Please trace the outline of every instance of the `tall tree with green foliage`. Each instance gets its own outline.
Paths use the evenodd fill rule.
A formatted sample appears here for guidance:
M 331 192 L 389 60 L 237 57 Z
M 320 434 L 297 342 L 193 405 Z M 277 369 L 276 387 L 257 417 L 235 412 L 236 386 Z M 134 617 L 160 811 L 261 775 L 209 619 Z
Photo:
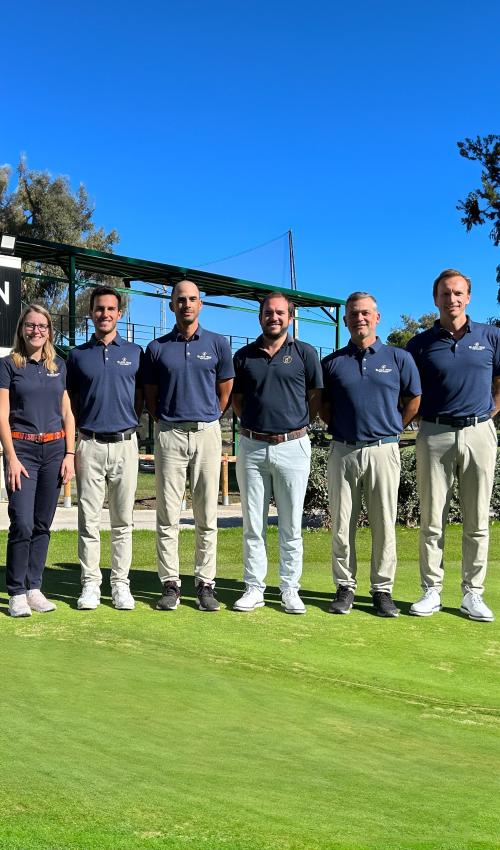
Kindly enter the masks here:
M 431 328 L 438 316 L 436 312 L 429 312 L 416 319 L 407 314 L 401 314 L 402 326 L 398 328 L 392 328 L 387 337 L 387 344 L 405 349 L 409 340 L 416 334 L 426 329 Z
M 53 176 L 47 172 L 29 169 L 25 158 L 21 157 L 16 170 L 17 182 L 13 190 L 9 191 L 12 170 L 9 165 L 0 166 L 0 232 L 79 246 L 112 253 L 120 238 L 116 230 L 106 232 L 103 227 L 97 227 L 93 221 L 94 207 L 83 184 L 74 192 L 66 176 Z M 22 297 L 27 301 L 41 301 L 54 313 L 67 313 L 67 283 L 59 280 L 65 276 L 60 268 L 37 263 L 23 263 L 23 272 L 48 276 L 42 280 L 24 277 Z M 88 311 L 88 289 L 82 286 L 77 295 L 77 314 L 86 315 Z M 109 279 L 92 275 L 92 281 L 114 283 Z M 81 283 L 91 278 L 80 271 L 77 278 Z
M 481 186 L 469 192 L 465 200 L 458 202 L 457 207 L 463 214 L 461 221 L 469 232 L 474 226 L 492 223 L 489 235 L 495 246 L 500 245 L 500 135 L 491 134 L 483 137 L 478 136 L 474 139 L 467 138 L 463 141 L 457 143 L 460 155 L 466 159 L 480 163 L 482 168 L 480 179 Z M 497 281 L 500 285 L 500 264 L 497 268 Z M 500 288 L 496 299 L 500 302 Z

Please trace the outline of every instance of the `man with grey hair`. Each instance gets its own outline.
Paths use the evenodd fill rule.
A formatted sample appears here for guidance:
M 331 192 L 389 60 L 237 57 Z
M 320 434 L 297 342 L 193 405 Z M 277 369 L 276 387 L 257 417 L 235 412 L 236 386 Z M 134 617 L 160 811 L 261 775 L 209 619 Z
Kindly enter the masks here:
M 329 355 L 322 362 L 324 387 L 321 414 L 333 438 L 328 461 L 328 482 L 332 527 L 332 566 L 336 593 L 328 611 L 333 614 L 349 614 L 353 604 L 357 570 L 355 536 L 361 505 L 361 494 L 364 493 L 372 535 L 370 589 L 376 614 L 383 617 L 398 617 L 399 611 L 391 597 L 397 563 L 395 531 L 398 487 L 400 475 L 399 434 L 414 417 L 419 409 L 421 387 L 417 369 L 410 355 L 401 349 L 383 344 L 375 333 L 380 317 L 375 299 L 370 293 L 357 291 L 349 295 L 346 304 L 344 322 L 350 334 L 350 340 L 347 346 Z
M 462 558 L 462 601 L 460 610 L 472 620 L 492 621 L 495 617 L 482 598 L 486 574 L 489 539 L 489 510 L 497 452 L 497 434 L 492 418 L 500 410 L 500 329 L 490 325 L 473 322 L 465 312 L 470 300 L 471 280 L 456 269 L 445 269 L 434 281 L 433 296 L 440 315 L 433 327 L 413 337 L 407 347 L 419 368 L 423 391 L 421 412 L 422 420 L 416 444 L 417 478 L 421 508 L 420 549 L 420 567 L 423 596 L 411 606 L 411 613 L 418 616 L 430 616 L 440 610 L 444 573 L 443 560 L 444 532 L 454 481 L 458 480 L 463 519 Z

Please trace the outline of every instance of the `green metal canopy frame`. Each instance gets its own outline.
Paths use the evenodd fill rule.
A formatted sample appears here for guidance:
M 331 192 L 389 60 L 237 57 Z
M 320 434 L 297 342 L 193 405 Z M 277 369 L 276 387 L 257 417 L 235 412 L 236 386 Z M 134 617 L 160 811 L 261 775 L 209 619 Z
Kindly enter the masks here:
M 321 309 L 331 320 L 335 328 L 335 348 L 340 347 L 340 307 L 346 304 L 344 300 L 309 293 L 276 285 L 270 285 L 224 275 L 218 275 L 202 270 L 134 258 L 66 244 L 62 244 L 19 236 L 16 238 L 15 255 L 26 261 L 42 263 L 60 267 L 68 280 L 69 292 L 69 331 L 70 345 L 75 345 L 75 301 L 76 275 L 78 271 L 88 274 L 107 275 L 122 279 L 125 288 L 129 288 L 132 281 L 171 286 L 186 278 L 195 282 L 204 293 L 208 295 L 260 301 L 268 292 L 279 291 L 291 298 L 297 307 L 312 307 Z

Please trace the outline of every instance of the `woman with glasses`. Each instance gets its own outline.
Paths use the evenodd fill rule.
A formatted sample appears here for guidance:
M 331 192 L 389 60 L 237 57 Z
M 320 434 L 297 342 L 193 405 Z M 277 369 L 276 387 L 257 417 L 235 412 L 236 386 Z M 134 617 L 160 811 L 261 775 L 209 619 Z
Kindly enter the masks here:
M 44 307 L 32 303 L 22 312 L 17 325 L 12 351 L 7 357 L 0 359 L 0 440 L 3 445 L 6 487 L 8 493 L 10 526 L 8 536 L 6 563 L 6 580 L 9 597 L 9 614 L 14 617 L 28 617 L 33 611 L 44 613 L 54 610 L 56 606 L 41 591 L 42 577 L 49 543 L 50 531 L 62 483 L 68 482 L 74 476 L 74 455 L 75 425 L 68 396 L 65 388 L 66 368 L 63 360 L 57 356 L 53 344 L 53 330 L 50 315 Z

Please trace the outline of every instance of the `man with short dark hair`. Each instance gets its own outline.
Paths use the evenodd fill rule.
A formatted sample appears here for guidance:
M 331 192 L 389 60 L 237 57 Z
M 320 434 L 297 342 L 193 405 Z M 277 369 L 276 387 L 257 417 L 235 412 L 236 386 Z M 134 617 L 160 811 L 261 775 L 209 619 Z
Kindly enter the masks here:
M 410 609 L 415 616 L 430 616 L 440 610 L 444 573 L 443 562 L 444 532 L 454 481 L 458 480 L 463 522 L 462 553 L 462 601 L 460 610 L 472 620 L 492 621 L 495 617 L 482 598 L 487 568 L 489 536 L 489 510 L 497 451 L 497 434 L 492 418 L 500 410 L 500 328 L 472 321 L 465 311 L 470 301 L 471 280 L 458 270 L 446 269 L 434 281 L 433 296 L 440 315 L 433 327 L 413 337 L 407 347 L 419 369 L 423 387 L 420 428 L 416 443 L 417 477 L 421 510 L 420 543 L 420 567 L 423 595 Z
M 401 349 L 383 344 L 375 332 L 381 317 L 375 299 L 370 293 L 357 291 L 351 294 L 346 301 L 344 321 L 350 333 L 350 340 L 347 346 L 327 356 L 322 362 L 324 386 L 321 415 L 333 437 L 328 460 L 328 482 L 332 527 L 332 567 L 336 593 L 328 611 L 333 614 L 348 614 L 352 608 L 357 581 L 355 538 L 363 491 L 365 498 L 372 535 L 372 550 L 370 576 L 370 590 L 376 614 L 383 617 L 397 617 L 400 613 L 392 598 L 397 559 L 395 529 L 400 471 L 399 434 L 418 412 L 421 391 L 419 377 L 411 357 Z
M 234 357 L 235 373 L 233 408 L 240 421 L 240 437 L 236 469 L 243 515 L 245 592 L 233 607 L 238 611 L 248 612 L 264 605 L 265 576 L 267 572 L 266 535 L 269 501 L 273 493 L 278 512 L 280 560 L 279 568 L 282 605 L 288 614 L 304 614 L 306 609 L 299 595 L 303 551 L 302 532 L 303 505 L 310 468 L 311 447 L 306 428 L 318 413 L 322 383 L 320 367 L 316 352 L 312 346 L 288 336 L 288 328 L 293 319 L 294 304 L 280 292 L 268 294 L 260 306 L 259 317 L 262 334 L 256 341 L 240 349 Z
M 116 609 L 131 610 L 136 606 L 130 590 L 129 574 L 132 556 L 133 510 L 138 470 L 138 453 L 137 430 L 143 404 L 142 371 L 142 348 L 122 338 L 115 328 L 122 315 L 120 293 L 107 285 L 93 288 L 90 297 L 90 313 L 95 330 L 90 340 L 70 351 L 67 363 L 67 384 L 79 432 L 79 438 L 75 460 L 78 495 L 78 549 L 82 578 L 82 592 L 77 602 L 78 609 L 94 609 L 99 605 L 102 576 L 100 568 L 100 519 L 107 484 L 111 532 L 111 579 L 112 601 Z
M 155 422 L 155 461 L 157 504 L 157 565 L 163 593 L 156 606 L 158 610 L 176 610 L 180 600 L 180 580 L 178 546 L 179 523 L 187 476 L 189 472 L 196 538 L 194 570 L 198 608 L 202 611 L 214 612 L 221 608 L 214 592 L 216 570 L 217 512 L 221 459 L 221 433 L 219 421 L 229 402 L 234 373 L 229 343 L 222 335 L 210 332 L 200 326 L 198 318 L 202 305 L 198 286 L 193 281 L 183 280 L 174 286 L 169 307 L 175 314 L 176 322 L 172 331 L 149 344 L 146 351 L 145 395 L 148 409 Z

